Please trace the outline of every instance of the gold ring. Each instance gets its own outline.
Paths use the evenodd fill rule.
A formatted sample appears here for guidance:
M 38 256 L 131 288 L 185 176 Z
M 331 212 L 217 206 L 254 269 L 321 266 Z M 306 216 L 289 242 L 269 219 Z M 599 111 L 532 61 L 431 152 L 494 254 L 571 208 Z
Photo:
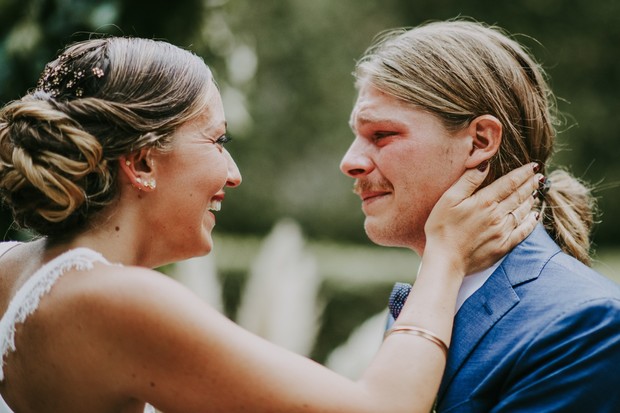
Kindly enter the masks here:
M 520 224 L 520 222 L 515 213 L 511 211 L 510 213 L 509 211 L 509 215 L 513 216 L 515 223 L 515 227 L 518 227 Z

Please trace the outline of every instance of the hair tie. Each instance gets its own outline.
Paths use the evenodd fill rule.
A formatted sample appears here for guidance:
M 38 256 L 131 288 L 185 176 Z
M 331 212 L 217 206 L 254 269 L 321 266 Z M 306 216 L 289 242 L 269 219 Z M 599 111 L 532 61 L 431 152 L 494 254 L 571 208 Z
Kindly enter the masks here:
M 540 187 L 539 185 L 538 193 L 541 198 L 544 198 L 549 191 L 551 186 L 552 182 L 551 180 L 545 177 L 543 177 L 543 178 L 540 182 Z

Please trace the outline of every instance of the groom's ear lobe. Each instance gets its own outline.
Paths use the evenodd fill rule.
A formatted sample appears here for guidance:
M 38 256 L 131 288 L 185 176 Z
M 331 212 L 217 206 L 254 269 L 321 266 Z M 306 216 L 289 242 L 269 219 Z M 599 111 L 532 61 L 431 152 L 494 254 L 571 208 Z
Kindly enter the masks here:
M 468 127 L 468 132 L 472 139 L 472 146 L 468 157 L 465 164 L 467 169 L 477 167 L 484 162 L 490 160 L 498 151 L 501 143 L 502 135 L 502 124 L 497 118 L 491 115 L 481 115 L 473 120 Z

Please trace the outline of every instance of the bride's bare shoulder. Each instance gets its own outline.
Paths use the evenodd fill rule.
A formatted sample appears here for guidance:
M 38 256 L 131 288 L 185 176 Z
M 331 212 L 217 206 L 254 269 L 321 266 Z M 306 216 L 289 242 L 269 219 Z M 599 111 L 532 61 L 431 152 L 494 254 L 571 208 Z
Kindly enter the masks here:
M 169 276 L 159 271 L 137 266 L 124 266 L 100 262 L 96 262 L 89 271 L 73 270 L 65 276 L 62 282 L 62 289 L 78 303 L 88 306 L 94 305 L 108 307 L 108 312 L 113 310 L 126 311 L 133 307 L 136 311 L 143 310 L 154 311 L 161 307 L 176 306 L 184 303 L 200 301 L 190 290 Z

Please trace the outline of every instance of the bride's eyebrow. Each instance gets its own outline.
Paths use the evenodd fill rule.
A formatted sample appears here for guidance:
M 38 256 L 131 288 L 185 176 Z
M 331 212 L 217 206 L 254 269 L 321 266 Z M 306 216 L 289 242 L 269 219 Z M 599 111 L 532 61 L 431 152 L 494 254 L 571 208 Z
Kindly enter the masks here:
M 198 132 L 201 137 L 207 138 L 211 138 L 215 137 L 216 138 L 224 134 L 229 134 L 228 129 L 228 123 L 225 121 L 219 125 L 215 126 L 210 125 L 205 128 L 200 128 L 199 132 Z

